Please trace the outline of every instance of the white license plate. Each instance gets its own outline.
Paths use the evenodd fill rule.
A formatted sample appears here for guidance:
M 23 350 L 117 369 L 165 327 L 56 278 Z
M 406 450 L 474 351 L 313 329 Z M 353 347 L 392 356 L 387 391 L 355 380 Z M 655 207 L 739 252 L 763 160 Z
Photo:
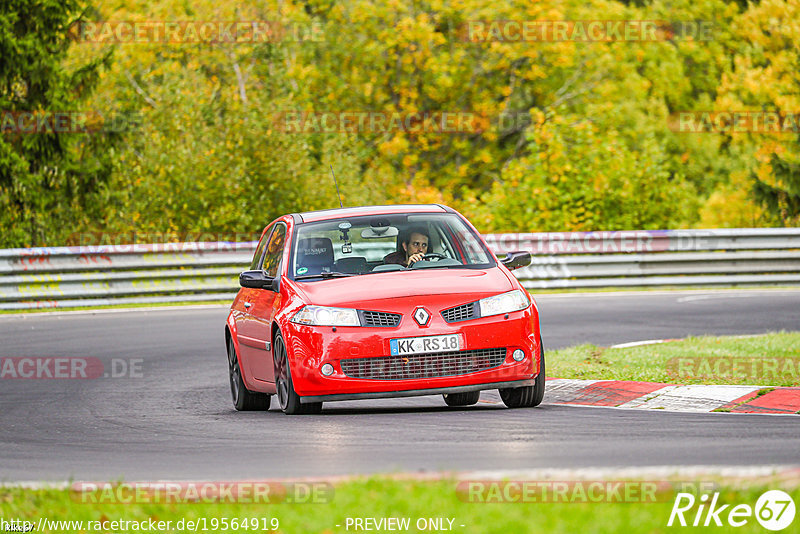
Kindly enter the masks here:
M 448 352 L 461 350 L 462 346 L 461 334 L 450 334 L 448 335 L 441 335 L 394 339 L 390 339 L 390 347 L 391 355 L 395 356 L 404 355 L 425 353 Z

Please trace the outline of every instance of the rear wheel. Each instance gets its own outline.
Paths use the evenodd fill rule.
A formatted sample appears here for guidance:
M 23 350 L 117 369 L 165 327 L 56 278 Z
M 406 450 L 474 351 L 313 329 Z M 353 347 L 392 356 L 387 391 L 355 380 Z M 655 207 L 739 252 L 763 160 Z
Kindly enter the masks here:
M 257 393 L 249 391 L 243 383 L 240 367 L 232 337 L 229 337 L 227 350 L 229 367 L 229 377 L 233 403 L 237 411 L 269 410 L 270 402 L 271 397 L 269 394 Z
M 510 408 L 531 407 L 538 406 L 543 401 L 545 386 L 545 356 L 543 346 L 540 341 L 541 360 L 540 371 L 536 378 L 533 386 L 527 386 L 516 388 L 508 388 L 499 390 L 501 398 L 506 406 Z
M 279 332 L 275 338 L 273 345 L 276 385 L 277 395 L 281 409 L 286 415 L 309 414 L 317 414 L 321 412 L 322 406 L 322 402 L 301 404 L 300 397 L 294 390 L 286 348 L 282 337 Z
M 476 391 L 472 392 L 468 392 L 447 394 L 443 394 L 444 401 L 449 406 L 468 406 L 476 404 L 480 397 L 480 391 Z

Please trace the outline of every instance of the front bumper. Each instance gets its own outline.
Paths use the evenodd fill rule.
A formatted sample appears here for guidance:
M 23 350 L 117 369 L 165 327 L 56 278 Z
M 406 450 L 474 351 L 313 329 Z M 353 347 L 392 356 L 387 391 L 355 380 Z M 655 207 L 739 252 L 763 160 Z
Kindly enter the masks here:
M 332 401 L 358 400 L 405 397 L 460 393 L 505 388 L 513 388 L 534 385 L 535 379 L 522 380 L 483 384 L 410 390 L 375 392 L 305 396 L 300 399 L 301 403 L 325 402 Z
M 429 395 L 532 385 L 539 371 L 541 350 L 539 343 L 538 318 L 532 306 L 527 309 L 509 314 L 507 319 L 501 315 L 448 324 L 436 313 L 428 326 L 421 328 L 406 315 L 399 326 L 390 328 L 370 327 L 321 327 L 287 323 L 282 328 L 287 347 L 294 389 L 307 402 Z M 348 359 L 385 358 L 390 356 L 390 339 L 458 333 L 463 339 L 462 351 L 503 348 L 506 356 L 499 365 L 465 374 L 396 379 L 358 378 L 345 374 L 340 361 Z M 321 374 L 320 367 L 329 362 L 334 368 L 334 373 L 327 377 Z M 519 362 L 513 360 L 512 354 L 517 348 L 525 351 L 525 358 Z

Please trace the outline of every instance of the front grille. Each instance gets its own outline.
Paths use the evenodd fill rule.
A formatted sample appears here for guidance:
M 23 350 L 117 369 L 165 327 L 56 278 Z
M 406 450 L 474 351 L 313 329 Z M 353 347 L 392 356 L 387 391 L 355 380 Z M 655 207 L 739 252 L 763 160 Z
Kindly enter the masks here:
M 351 378 L 385 380 L 397 380 L 441 377 L 463 375 L 497 367 L 504 362 L 506 355 L 506 348 L 491 348 L 442 353 L 431 353 L 401 356 L 366 358 L 344 359 L 340 361 L 343 373 Z
M 477 302 L 461 305 L 456 307 L 444 310 L 441 313 L 446 322 L 450 323 L 462 321 L 478 317 L 478 307 Z
M 362 311 L 363 323 L 365 326 L 394 327 L 398 325 L 402 315 L 393 313 L 370 311 Z

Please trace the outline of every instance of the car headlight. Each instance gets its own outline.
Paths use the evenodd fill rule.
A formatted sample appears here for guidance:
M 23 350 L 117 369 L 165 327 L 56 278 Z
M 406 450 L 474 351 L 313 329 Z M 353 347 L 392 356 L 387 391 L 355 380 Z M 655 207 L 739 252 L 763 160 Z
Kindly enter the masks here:
M 530 303 L 526 295 L 520 290 L 513 290 L 508 292 L 479 300 L 480 313 L 481 317 L 503 314 L 522 310 L 528 307 Z
M 291 322 L 307 325 L 320 326 L 361 326 L 357 311 L 353 309 L 329 307 L 308 305 L 303 308 L 292 317 Z

